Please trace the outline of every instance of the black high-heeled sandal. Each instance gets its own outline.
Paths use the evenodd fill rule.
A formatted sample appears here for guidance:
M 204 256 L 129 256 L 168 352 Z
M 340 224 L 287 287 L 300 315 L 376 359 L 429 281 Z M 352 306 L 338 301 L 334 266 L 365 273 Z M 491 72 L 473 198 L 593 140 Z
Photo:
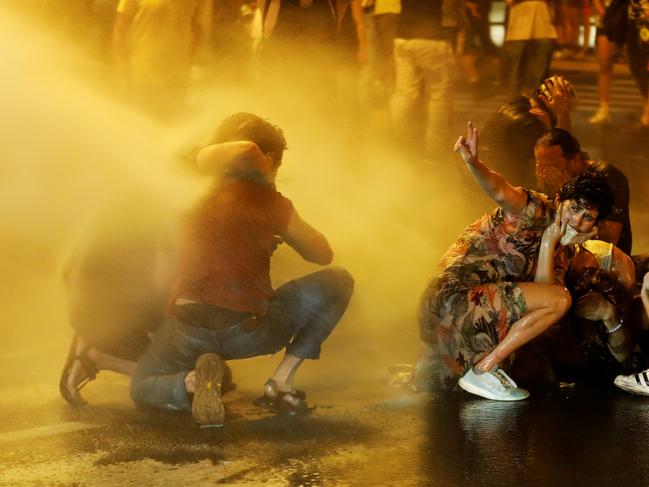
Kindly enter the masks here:
M 264 394 L 253 401 L 253 405 L 276 412 L 287 414 L 303 414 L 311 410 L 306 403 L 306 394 L 303 390 L 298 390 L 291 392 L 285 392 L 279 391 L 276 383 L 273 379 L 269 379 L 264 386 Z
M 79 395 L 74 396 L 68 387 L 68 381 L 73 364 L 77 361 L 80 363 L 86 374 L 86 378 L 75 386 L 75 390 L 78 392 L 89 382 L 95 379 L 98 372 L 97 368 L 92 360 L 87 354 L 90 349 L 90 345 L 85 345 L 77 354 L 76 350 L 78 335 L 75 334 L 72 341 L 60 379 L 59 386 L 59 390 L 62 397 L 69 403 L 76 406 L 84 405 L 88 402 Z

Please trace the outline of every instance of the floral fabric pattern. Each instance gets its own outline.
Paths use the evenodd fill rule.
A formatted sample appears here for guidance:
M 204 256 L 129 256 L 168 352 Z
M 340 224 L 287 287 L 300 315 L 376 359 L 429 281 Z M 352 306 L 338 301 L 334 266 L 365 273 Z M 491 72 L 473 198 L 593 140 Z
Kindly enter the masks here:
M 528 197 L 527 204 L 520 215 L 509 214 L 499 208 L 485 215 L 466 228 L 442 258 L 439 275 L 430 282 L 423 294 L 419 310 L 420 336 L 424 343 L 425 357 L 419 357 L 415 380 L 421 389 L 455 389 L 459 378 L 483 356 L 490 352 L 506 335 L 513 324 L 527 312 L 524 297 L 517 282 L 533 282 L 541 237 L 544 229 L 553 221 L 555 210 L 545 195 L 527 190 Z M 555 279 L 562 283 L 568 261 L 567 256 L 559 255 L 555 261 Z

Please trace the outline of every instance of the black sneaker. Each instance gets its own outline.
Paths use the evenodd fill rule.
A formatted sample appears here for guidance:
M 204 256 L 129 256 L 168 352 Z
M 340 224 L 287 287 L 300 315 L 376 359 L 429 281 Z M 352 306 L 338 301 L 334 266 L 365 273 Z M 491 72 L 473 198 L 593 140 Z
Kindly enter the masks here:
M 224 363 L 219 355 L 212 353 L 207 353 L 200 356 L 196 361 L 195 374 L 195 378 L 196 388 L 194 394 L 192 405 L 192 414 L 197 423 L 202 427 L 217 427 L 223 425 L 225 418 L 225 412 L 222 399 L 222 387 L 224 372 Z

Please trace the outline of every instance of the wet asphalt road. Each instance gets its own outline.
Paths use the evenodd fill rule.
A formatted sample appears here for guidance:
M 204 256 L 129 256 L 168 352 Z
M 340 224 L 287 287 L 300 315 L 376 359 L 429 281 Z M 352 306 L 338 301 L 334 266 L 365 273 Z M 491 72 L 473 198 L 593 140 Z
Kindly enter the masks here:
M 240 389 L 226 396 L 227 422 L 223 428 L 205 430 L 197 428 L 189 415 L 136 410 L 127 399 L 127 380 L 105 372 L 84 391 L 91 405 L 72 409 L 57 396 L 55 371 L 43 361 L 27 356 L 2 358 L 0 363 L 3 371 L 2 418 L 0 429 L 0 485 L 227 485 L 312 486 L 335 485 L 453 486 L 476 485 L 537 486 L 611 485 L 644 486 L 649 482 L 649 401 L 604 387 L 570 387 L 520 403 L 497 403 L 456 393 L 434 395 L 416 394 L 381 384 L 381 373 L 358 372 L 348 379 L 328 380 L 313 368 L 306 371 L 302 381 L 315 408 L 311 416 L 285 417 L 269 414 L 250 405 L 260 386 L 246 379 L 273 365 L 268 357 L 233 366 Z M 350 368 L 321 363 L 332 374 L 350 373 Z M 16 368 L 16 359 L 30 367 Z
M 251 403 L 261 390 L 261 382 L 247 379 L 264 369 L 272 370 L 273 358 L 257 359 L 233 365 L 238 389 L 226 395 L 227 423 L 223 428 L 198 429 L 189 414 L 136 410 L 128 399 L 127 380 L 105 371 L 83 391 L 91 405 L 79 408 L 70 407 L 59 398 L 55 387 L 58 370 L 41 358 L 61 349 L 57 346 L 16 357 L 3 356 L 0 365 L 4 371 L 0 436 L 0 485 L 11 485 L 378 485 L 420 485 L 426 482 L 420 459 L 427 436 L 428 425 L 422 412 L 430 398 L 382 385 L 379 376 L 361 374 L 349 379 L 327 380 L 313 368 L 306 367 L 301 383 L 307 390 L 314 409 L 311 415 L 300 417 L 278 416 L 256 408 Z M 351 373 L 349 368 L 323 362 L 319 365 L 327 368 L 327 374 Z M 20 370 L 16 366 L 17 362 L 30 365 Z M 34 354 L 42 353 L 40 361 Z
M 306 417 L 282 417 L 259 410 L 251 404 L 278 358 L 260 358 L 232 365 L 239 389 L 226 396 L 227 422 L 223 428 L 208 430 L 197 429 L 189 415 L 136 410 L 128 398 L 128 380 L 105 371 L 83 391 L 90 404 L 82 408 L 71 408 L 58 396 L 57 385 L 69 338 L 60 291 L 52 291 L 51 283 L 31 280 L 41 264 L 32 262 L 27 272 L 10 274 L 2 283 L 4 313 L 9 322 L 3 327 L 0 371 L 0 485 L 224 485 L 313 486 L 320 485 L 469 486 L 576 486 L 649 486 L 649 399 L 627 395 L 610 387 L 576 386 L 513 404 L 486 401 L 463 394 L 422 395 L 383 384 L 390 363 L 415 360 L 416 348 L 415 323 L 407 323 L 408 333 L 385 332 L 377 342 L 368 342 L 349 322 L 357 318 L 351 315 L 329 340 L 321 362 L 304 366 L 299 383 L 307 392 L 315 411 Z M 632 215 L 636 251 L 649 250 L 647 173 L 646 141 L 628 141 L 613 130 L 587 127 L 585 110 L 575 116 L 575 130 L 589 152 L 615 154 L 615 162 L 628 173 L 632 190 Z M 464 123 L 459 113 L 456 122 L 459 128 Z

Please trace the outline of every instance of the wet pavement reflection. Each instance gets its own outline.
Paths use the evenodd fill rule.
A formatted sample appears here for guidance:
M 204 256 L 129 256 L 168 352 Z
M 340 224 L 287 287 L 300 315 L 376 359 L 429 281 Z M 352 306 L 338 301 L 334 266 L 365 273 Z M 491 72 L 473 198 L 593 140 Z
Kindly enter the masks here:
M 555 486 L 592 485 L 646 485 L 649 478 L 649 464 L 645 460 L 649 445 L 649 403 L 646 399 L 624 395 L 605 387 L 583 386 L 566 393 L 562 392 L 517 403 L 503 403 L 470 398 L 463 394 L 439 398 L 428 406 L 430 451 L 423 462 L 437 485 L 551 485 Z
M 242 485 L 325 486 L 329 485 L 462 486 L 476 485 L 533 486 L 613 485 L 642 486 L 649 482 L 649 398 L 628 395 L 605 385 L 569 385 L 552 394 L 535 394 L 530 400 L 514 403 L 487 401 L 464 393 L 420 394 L 383 384 L 384 372 L 361 366 L 346 378 L 341 378 L 348 367 L 331 363 L 328 370 L 339 378 L 331 382 L 306 370 L 303 383 L 315 408 L 311 415 L 299 417 L 276 416 L 251 405 L 257 393 L 258 370 L 271 367 L 274 360 L 264 358 L 233 365 L 239 388 L 226 396 L 227 422 L 223 428 L 199 429 L 188 414 L 135 409 L 128 399 L 126 379 L 107 373 L 83 391 L 91 404 L 81 408 L 72 408 L 57 397 L 55 372 L 42 357 L 50 356 L 45 348 L 38 359 L 23 355 L 18 369 L 16 359 L 3 355 L 0 359 L 4 387 L 0 405 L 3 412 L 0 427 L 0 485 Z

